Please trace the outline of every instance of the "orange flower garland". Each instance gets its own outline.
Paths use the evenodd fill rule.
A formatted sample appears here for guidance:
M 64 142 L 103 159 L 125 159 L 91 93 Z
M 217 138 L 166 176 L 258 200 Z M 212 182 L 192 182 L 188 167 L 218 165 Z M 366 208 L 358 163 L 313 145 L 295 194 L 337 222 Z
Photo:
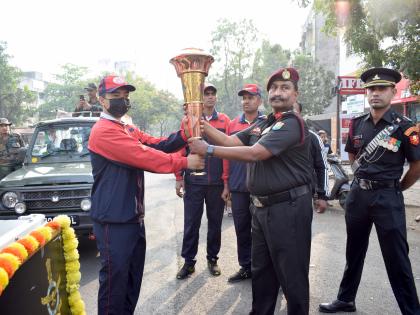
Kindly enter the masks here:
M 46 241 L 43 235 L 43 234 L 36 230 L 30 233 L 30 235 L 34 237 L 39 243 L 42 246 L 44 246 Z
M 74 229 L 70 227 L 70 217 L 62 215 L 56 217 L 53 221 L 49 222 L 44 226 L 33 231 L 28 235 L 22 238 L 3 249 L 0 253 L 0 296 L 9 284 L 11 278 L 22 263 L 32 256 L 40 246 L 43 246 L 53 238 L 57 233 L 61 231 L 66 268 L 66 277 L 67 283 L 66 287 L 71 313 L 79 315 L 86 315 L 84 303 L 79 293 L 80 281 L 81 276 L 80 271 L 79 254 L 77 249 L 78 241 L 74 233 Z
M 38 249 L 39 245 L 39 244 L 35 238 L 29 235 L 27 235 L 27 236 L 17 241 L 17 243 L 19 243 L 23 245 L 27 251 L 28 253 L 28 255 L 30 255 Z

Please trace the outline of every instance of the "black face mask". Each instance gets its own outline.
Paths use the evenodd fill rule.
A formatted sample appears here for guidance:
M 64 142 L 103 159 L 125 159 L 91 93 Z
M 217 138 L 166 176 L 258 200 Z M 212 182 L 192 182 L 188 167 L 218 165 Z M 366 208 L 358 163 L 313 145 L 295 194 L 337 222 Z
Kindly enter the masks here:
M 129 99 L 122 98 L 118 98 L 116 99 L 108 99 L 110 103 L 110 106 L 108 110 L 109 113 L 116 118 L 120 118 L 126 114 L 130 108 L 130 103 Z

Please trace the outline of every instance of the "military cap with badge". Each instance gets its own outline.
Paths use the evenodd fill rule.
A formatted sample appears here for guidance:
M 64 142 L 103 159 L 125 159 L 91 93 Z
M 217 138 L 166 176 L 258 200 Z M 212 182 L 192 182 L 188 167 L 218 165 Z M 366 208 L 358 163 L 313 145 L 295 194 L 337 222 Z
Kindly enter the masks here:
M 361 76 L 361 80 L 365 83 L 364 86 L 366 88 L 377 86 L 395 86 L 403 78 L 399 72 L 392 69 L 384 68 L 373 68 L 364 72 Z M 420 131 L 418 127 L 413 126 L 404 131 L 404 135 L 408 137 L 411 144 L 416 146 L 420 143 L 419 134 Z M 392 151 L 397 152 L 402 142 L 394 138 L 390 137 L 387 139 L 381 139 L 379 145 Z M 409 120 L 408 118 L 405 119 Z

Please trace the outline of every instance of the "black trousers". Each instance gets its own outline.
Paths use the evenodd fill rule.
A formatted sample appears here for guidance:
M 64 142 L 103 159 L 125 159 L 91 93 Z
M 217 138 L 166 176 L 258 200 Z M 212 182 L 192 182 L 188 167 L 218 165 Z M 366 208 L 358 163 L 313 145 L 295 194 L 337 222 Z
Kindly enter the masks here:
M 372 225 L 375 224 L 379 242 L 391 286 L 402 314 L 420 314 L 419 302 L 413 277 L 410 261 L 408 255 L 409 249 L 407 241 L 405 209 L 402 192 L 397 188 L 389 188 L 373 190 L 363 190 L 354 184 L 347 199 L 346 208 L 347 243 L 346 248 L 346 266 L 337 298 L 344 302 L 355 301 L 356 296 L 361 277 Z
M 206 205 L 206 212 L 208 221 L 207 244 L 207 259 L 218 259 L 218 255 L 221 245 L 221 230 L 224 208 L 224 201 L 221 197 L 224 187 L 215 185 L 197 185 L 185 184 L 184 207 L 184 231 L 182 249 L 182 256 L 187 264 L 194 265 L 196 261 L 195 258 L 198 250 L 199 236 L 199 231 L 204 208 L 204 201 Z
M 287 301 L 288 315 L 300 315 L 309 313 L 309 281 L 308 277 L 310 260 L 311 238 L 311 226 L 313 214 L 312 205 L 312 196 L 309 192 L 293 201 L 288 201 L 261 208 L 251 205 L 252 217 L 252 292 L 253 296 L 252 309 L 252 314 L 259 315 L 273 314 L 275 308 L 280 285 Z
M 237 240 L 237 247 L 238 261 L 240 266 L 248 270 L 251 266 L 251 224 L 250 201 L 250 192 L 231 192 L 232 206 L 232 212 L 234 223 Z

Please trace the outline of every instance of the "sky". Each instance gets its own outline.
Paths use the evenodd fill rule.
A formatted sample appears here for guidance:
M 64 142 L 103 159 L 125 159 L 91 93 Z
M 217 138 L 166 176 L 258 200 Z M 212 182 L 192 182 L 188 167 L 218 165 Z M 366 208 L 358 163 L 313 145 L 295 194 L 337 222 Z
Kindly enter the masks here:
M 262 37 L 285 48 L 294 49 L 298 48 L 301 37 L 302 28 L 309 12 L 308 8 L 299 8 L 296 0 L 263 0 L 255 1 L 245 0 L 239 1 L 217 0 L 208 1 L 178 0 L 167 1 L 157 0 L 140 1 L 78 0 L 69 1 L 51 0 L 32 1 L 28 0 L 4 0 L 0 9 L 0 41 L 7 41 L 7 53 L 13 56 L 11 63 L 24 71 L 41 71 L 48 80 L 52 74 L 60 72 L 60 66 L 69 63 L 88 67 L 93 75 L 106 70 L 106 62 L 130 61 L 135 63 L 137 74 L 153 83 L 157 88 L 169 90 L 178 97 L 182 96 L 181 83 L 169 61 L 183 48 L 192 47 L 201 48 L 208 51 L 211 47 L 211 32 L 215 30 L 219 19 L 225 18 L 235 22 L 244 19 L 252 19 Z

